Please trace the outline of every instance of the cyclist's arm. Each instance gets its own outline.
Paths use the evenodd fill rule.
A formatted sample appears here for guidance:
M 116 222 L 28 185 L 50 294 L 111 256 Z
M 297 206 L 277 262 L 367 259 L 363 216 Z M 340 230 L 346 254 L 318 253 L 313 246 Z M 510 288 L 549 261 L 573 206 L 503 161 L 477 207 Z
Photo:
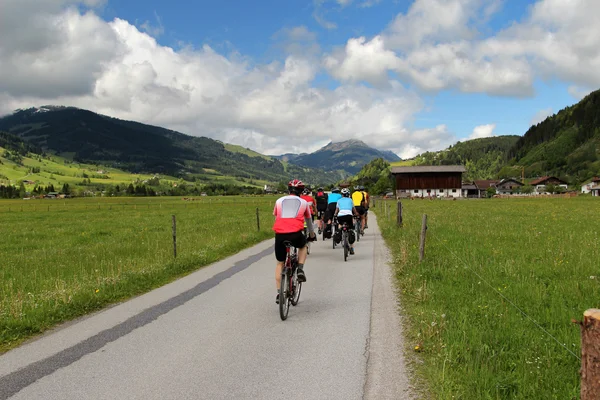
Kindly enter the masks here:
M 354 216 L 358 216 L 360 215 L 356 209 L 354 205 L 352 208 L 352 212 Z
M 312 222 L 312 218 L 308 207 L 307 207 L 304 214 L 304 219 L 306 226 L 308 229 L 309 235 L 313 236 L 314 234 L 314 230 Z
M 336 209 L 334 213 L 334 217 L 337 217 L 340 210 L 339 207 L 336 206 Z

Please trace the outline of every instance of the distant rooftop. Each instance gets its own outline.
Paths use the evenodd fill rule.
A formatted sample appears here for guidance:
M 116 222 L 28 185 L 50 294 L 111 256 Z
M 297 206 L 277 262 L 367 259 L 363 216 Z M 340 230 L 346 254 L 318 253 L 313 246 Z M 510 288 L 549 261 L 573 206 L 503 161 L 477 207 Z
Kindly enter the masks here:
M 444 165 L 442 166 L 404 166 L 392 167 L 391 171 L 392 174 L 399 173 L 416 173 L 439 172 L 466 172 L 466 168 L 462 165 Z

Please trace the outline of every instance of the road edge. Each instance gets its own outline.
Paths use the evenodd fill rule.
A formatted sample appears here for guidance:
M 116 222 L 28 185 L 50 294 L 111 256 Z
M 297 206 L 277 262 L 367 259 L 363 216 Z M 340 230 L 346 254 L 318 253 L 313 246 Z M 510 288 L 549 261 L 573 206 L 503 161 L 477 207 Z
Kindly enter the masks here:
M 391 264 L 390 252 L 383 239 L 374 215 L 370 215 L 370 230 L 374 234 L 373 275 L 371 307 L 370 333 L 366 345 L 367 371 L 363 394 L 363 399 L 409 399 L 413 400 L 418 398 L 410 382 L 404 349 L 404 342 L 402 321 L 396 287 L 394 282 Z

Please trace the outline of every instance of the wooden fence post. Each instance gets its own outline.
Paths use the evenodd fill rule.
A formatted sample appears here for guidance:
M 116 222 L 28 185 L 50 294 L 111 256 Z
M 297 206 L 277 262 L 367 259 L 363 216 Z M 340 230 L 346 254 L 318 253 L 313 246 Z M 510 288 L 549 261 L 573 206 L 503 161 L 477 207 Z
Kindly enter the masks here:
M 584 312 L 584 319 L 581 325 L 581 338 L 582 344 L 581 348 L 582 354 L 581 360 L 582 364 L 581 369 L 581 400 L 592 400 L 600 398 L 600 309 L 589 309 Z
M 259 213 L 259 209 L 257 206 L 256 211 L 256 215 L 257 227 L 257 231 L 260 231 L 260 222 Z
M 425 242 L 427 226 L 427 215 L 423 213 L 422 221 L 422 225 L 420 237 L 419 256 L 419 262 L 423 261 L 424 256 L 425 246 Z
M 176 259 L 177 253 L 176 234 L 176 216 L 174 215 L 172 215 L 172 226 L 173 242 L 174 256 Z
M 397 204 L 397 225 L 401 227 L 403 226 L 403 207 L 401 201 L 398 201 Z

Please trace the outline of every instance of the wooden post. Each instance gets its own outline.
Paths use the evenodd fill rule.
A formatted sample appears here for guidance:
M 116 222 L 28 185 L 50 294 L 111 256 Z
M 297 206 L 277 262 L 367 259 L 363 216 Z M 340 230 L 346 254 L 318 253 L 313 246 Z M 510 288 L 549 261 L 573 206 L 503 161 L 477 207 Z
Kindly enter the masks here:
M 50 206 L 48 204 L 48 208 L 47 209 L 49 213 L 50 210 Z
M 422 225 L 420 238 L 419 255 L 419 262 L 423 261 L 424 256 L 425 246 L 425 242 L 427 226 L 427 215 L 423 213 L 422 221 Z
M 257 230 L 260 231 L 260 222 L 259 213 L 259 209 L 257 206 L 256 211 L 256 216 L 257 226 Z
M 584 319 L 581 325 L 582 356 L 581 359 L 582 363 L 581 370 L 581 400 L 594 400 L 600 398 L 600 309 L 589 309 L 584 312 Z
M 173 242 L 174 256 L 176 259 L 177 254 L 176 235 L 176 216 L 174 215 L 172 215 L 172 228 Z
M 401 227 L 403 226 L 403 207 L 401 201 L 398 201 L 397 204 L 397 225 Z

